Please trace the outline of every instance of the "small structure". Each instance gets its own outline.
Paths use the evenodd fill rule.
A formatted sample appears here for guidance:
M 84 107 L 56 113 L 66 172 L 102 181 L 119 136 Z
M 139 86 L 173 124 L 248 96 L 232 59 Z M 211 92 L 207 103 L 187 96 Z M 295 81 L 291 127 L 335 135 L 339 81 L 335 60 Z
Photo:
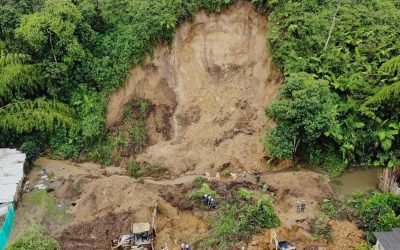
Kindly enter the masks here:
M 4 222 L 1 224 L 0 222 L 0 249 L 4 249 L 6 245 L 13 226 L 15 214 L 14 207 L 14 203 L 18 200 L 24 176 L 24 166 L 26 155 L 20 152 L 15 149 L 0 149 L 0 216 L 4 216 Z
M 391 232 L 375 232 L 373 233 L 377 240 L 375 247 L 374 245 L 374 250 L 396 250 L 400 249 L 400 228 L 393 228 Z
M 22 153 L 15 149 L 6 149 L 2 148 L 4 149 L 0 149 L 0 204 L 15 202 L 18 200 L 24 176 L 24 166 L 26 155 Z

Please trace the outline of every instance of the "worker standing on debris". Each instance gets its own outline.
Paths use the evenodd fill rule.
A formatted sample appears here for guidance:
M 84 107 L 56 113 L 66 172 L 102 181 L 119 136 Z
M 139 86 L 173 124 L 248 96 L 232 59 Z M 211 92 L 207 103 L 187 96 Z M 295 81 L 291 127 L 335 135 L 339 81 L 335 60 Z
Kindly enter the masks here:
M 297 201 L 296 204 L 296 211 L 299 213 L 301 210 L 301 206 L 300 201 Z
M 219 172 L 217 172 L 215 178 L 218 182 L 220 180 L 220 176 Z
M 304 212 L 305 210 L 306 204 L 305 200 L 302 200 L 301 205 L 301 212 Z
M 215 199 L 211 198 L 211 202 L 210 205 L 212 209 L 215 209 L 216 208 L 216 204 Z
M 207 205 L 210 206 L 211 206 L 211 203 L 213 199 L 211 196 L 209 196 Z
M 203 199 L 204 206 L 205 205 L 209 204 L 208 203 L 208 199 L 209 199 L 207 194 L 204 194 Z
M 255 175 L 256 183 L 258 184 L 260 182 L 261 176 L 260 172 L 256 172 Z

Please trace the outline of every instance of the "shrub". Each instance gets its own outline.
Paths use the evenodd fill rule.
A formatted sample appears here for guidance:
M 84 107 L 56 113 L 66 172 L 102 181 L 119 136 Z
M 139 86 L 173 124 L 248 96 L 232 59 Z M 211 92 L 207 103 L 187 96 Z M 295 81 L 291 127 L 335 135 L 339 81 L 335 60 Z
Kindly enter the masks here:
M 30 140 L 25 142 L 20 146 L 20 148 L 21 152 L 26 153 L 26 160 L 30 163 L 31 163 L 37 159 L 40 155 L 41 150 L 42 150 L 41 146 L 37 142 Z
M 333 235 L 332 234 L 332 229 L 330 225 L 329 224 L 329 218 L 328 216 L 324 214 L 320 214 L 315 220 L 312 227 L 312 233 L 315 238 L 320 239 L 332 240 Z
M 54 239 L 48 236 L 44 235 L 42 231 L 43 231 L 41 227 L 37 225 L 35 225 L 25 231 L 22 235 L 18 236 L 18 237 L 15 242 L 14 242 L 5 249 L 8 250 L 27 250 L 31 249 L 46 250 L 59 250 L 60 248 L 59 243 Z
M 128 172 L 133 176 L 137 177 L 139 173 L 140 169 L 140 168 L 137 162 L 135 161 L 137 160 L 131 160 L 128 167 Z
M 206 183 L 208 181 L 203 177 L 196 177 L 193 182 L 194 187 L 199 188 L 204 184 L 202 183 Z
M 201 201 L 204 195 L 206 194 L 213 197 L 214 198 L 218 198 L 216 191 L 212 190 L 207 183 L 203 183 L 199 188 L 196 188 L 189 192 L 188 197 L 190 200 L 195 201 Z
M 250 201 L 253 197 L 254 193 L 251 191 L 244 188 L 240 188 L 236 193 L 237 198 L 247 201 Z
M 400 196 L 390 193 L 379 193 L 375 192 L 370 194 L 357 194 L 351 199 L 349 199 L 348 204 L 356 209 L 361 222 L 361 227 L 366 233 L 367 239 L 370 243 L 374 244 L 376 240 L 372 233 L 372 232 L 377 231 L 389 231 L 396 227 L 400 227 Z
M 251 202 L 245 201 L 225 204 L 220 207 L 217 214 L 211 218 L 210 222 L 211 230 L 210 236 L 205 240 L 201 244 L 203 248 L 213 247 L 215 249 L 231 249 L 232 245 L 236 242 L 247 240 L 255 233 L 262 229 L 271 228 L 278 226 L 280 222 L 272 207 L 270 198 L 262 197 L 256 202 Z

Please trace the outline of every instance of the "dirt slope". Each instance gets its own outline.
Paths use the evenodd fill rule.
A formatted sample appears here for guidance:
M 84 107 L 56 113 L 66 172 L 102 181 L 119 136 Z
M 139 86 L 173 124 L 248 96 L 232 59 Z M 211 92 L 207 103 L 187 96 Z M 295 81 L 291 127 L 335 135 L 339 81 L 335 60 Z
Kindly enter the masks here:
M 173 249 L 177 249 L 182 240 L 193 242 L 196 238 L 206 235 L 206 226 L 204 221 L 199 217 L 188 212 L 178 210 L 165 201 L 160 195 L 162 187 L 149 184 L 140 184 L 135 182 L 132 178 L 124 176 L 110 176 L 95 180 L 85 186 L 81 195 L 76 201 L 76 205 L 69 210 L 73 218 L 73 224 L 65 230 L 60 238 L 62 249 L 109 249 L 110 239 L 117 238 L 121 234 L 125 234 L 131 231 L 132 223 L 139 222 L 150 222 L 153 208 L 157 200 L 159 208 L 156 223 L 157 233 L 157 250 L 166 242 Z
M 147 123 L 153 145 L 138 157 L 139 161 L 165 165 L 178 174 L 186 172 L 201 173 L 207 170 L 229 164 L 236 168 L 254 169 L 262 164 L 264 154 L 260 139 L 268 123 L 264 116 L 264 107 L 276 97 L 281 80 L 280 76 L 271 61 L 266 43 L 266 34 L 267 22 L 265 17 L 255 11 L 250 3 L 241 2 L 232 6 L 221 14 L 209 16 L 202 12 L 197 14 L 194 22 L 181 25 L 176 32 L 175 39 L 170 49 L 166 46 L 159 46 L 155 51 L 154 57 L 146 63 L 143 68 L 136 67 L 131 72 L 130 77 L 125 87 L 110 97 L 107 116 L 107 124 L 109 128 L 120 121 L 124 105 L 134 98 L 145 98 L 155 104 L 155 110 Z M 170 129 L 169 135 L 165 136 L 165 127 Z

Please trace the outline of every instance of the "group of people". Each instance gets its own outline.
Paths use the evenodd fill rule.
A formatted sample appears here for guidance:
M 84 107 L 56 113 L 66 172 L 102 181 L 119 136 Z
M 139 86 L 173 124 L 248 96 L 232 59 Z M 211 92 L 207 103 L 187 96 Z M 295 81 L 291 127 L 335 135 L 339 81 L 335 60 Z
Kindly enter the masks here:
M 216 202 L 214 198 L 211 197 L 213 196 L 205 194 L 203 197 L 203 201 L 204 205 L 208 206 L 213 209 L 217 208 L 216 207 Z
M 304 212 L 305 210 L 306 204 L 305 200 L 301 200 L 303 201 L 297 201 L 296 204 L 297 212 Z
M 180 250 L 190 250 L 191 249 L 189 245 L 190 244 L 181 243 Z

